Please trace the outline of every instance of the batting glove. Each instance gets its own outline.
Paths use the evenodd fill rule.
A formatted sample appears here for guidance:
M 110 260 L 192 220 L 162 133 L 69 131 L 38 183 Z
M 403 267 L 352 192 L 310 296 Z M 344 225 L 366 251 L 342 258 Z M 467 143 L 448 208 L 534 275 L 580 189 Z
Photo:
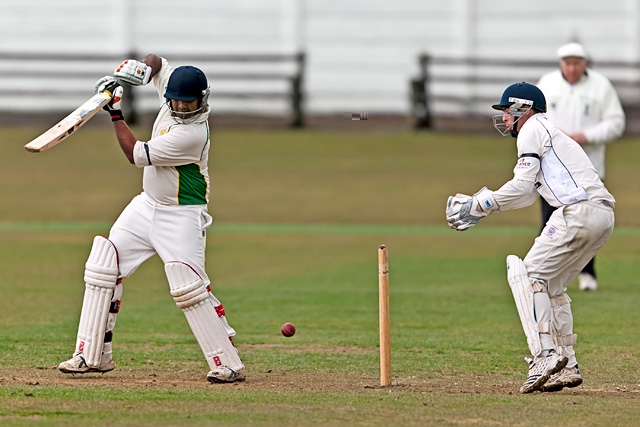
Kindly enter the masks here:
M 111 100 L 102 108 L 106 111 L 110 113 L 112 122 L 118 121 L 124 119 L 121 108 L 121 104 L 123 93 L 123 89 L 116 79 L 110 76 L 106 76 L 97 81 L 95 88 L 95 93 L 105 93 L 111 96 Z
M 129 59 L 122 62 L 115 70 L 113 75 L 120 80 L 135 86 L 146 85 L 150 80 L 152 72 L 152 68 L 143 62 L 131 59 Z

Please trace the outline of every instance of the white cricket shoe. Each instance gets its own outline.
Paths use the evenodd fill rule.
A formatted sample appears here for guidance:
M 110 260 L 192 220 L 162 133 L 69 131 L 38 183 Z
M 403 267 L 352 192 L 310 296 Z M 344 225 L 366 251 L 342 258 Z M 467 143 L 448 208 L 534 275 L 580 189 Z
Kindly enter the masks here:
M 234 370 L 226 366 L 220 366 L 209 372 L 207 376 L 207 380 L 212 383 L 228 383 L 244 381 L 245 379 L 244 366 L 238 370 Z
M 568 362 L 568 358 L 559 355 L 553 350 L 547 357 L 536 357 L 535 359 L 525 358 L 525 359 L 529 364 L 528 378 L 520 389 L 520 393 L 531 393 L 541 389 L 543 385 L 547 382 L 552 375 L 562 370 Z
M 70 360 L 60 363 L 58 369 L 64 373 L 80 373 L 99 372 L 103 373 L 111 371 L 115 368 L 115 363 L 112 358 L 112 353 L 103 353 L 101 359 L 99 367 L 89 367 L 86 363 L 83 352 L 76 352 Z
M 554 392 L 559 391 L 566 387 L 571 388 L 581 385 L 583 381 L 577 364 L 572 367 L 566 367 L 559 372 L 551 376 L 549 380 L 542 386 L 541 391 L 546 392 Z
M 580 273 L 579 276 L 579 289 L 583 291 L 595 291 L 597 288 L 597 281 L 595 277 L 590 274 L 586 273 Z

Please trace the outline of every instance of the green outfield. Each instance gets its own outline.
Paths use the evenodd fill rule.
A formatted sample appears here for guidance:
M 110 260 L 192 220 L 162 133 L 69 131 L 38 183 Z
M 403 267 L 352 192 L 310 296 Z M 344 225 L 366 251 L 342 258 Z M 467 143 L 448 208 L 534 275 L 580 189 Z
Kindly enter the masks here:
M 228 320 L 238 333 L 235 342 L 247 367 L 247 381 L 232 385 L 211 385 L 205 379 L 208 368 L 183 315 L 171 297 L 160 260 L 154 257 L 125 281 L 122 305 L 114 335 L 115 371 L 106 374 L 64 375 L 56 369 L 73 351 L 84 286 L 83 272 L 94 234 L 105 234 L 125 204 L 141 190 L 141 170 L 129 165 L 108 128 L 88 125 L 57 147 L 39 154 L 29 154 L 21 147 L 45 128 L 3 128 L 0 137 L 3 202 L 0 206 L 0 253 L 2 309 L 0 316 L 0 426 L 121 425 L 125 426 L 228 425 L 301 426 L 323 425 L 510 426 L 627 426 L 640 424 L 640 340 L 640 297 L 637 262 L 640 257 L 640 199 L 638 195 L 640 139 L 626 138 L 609 145 L 607 183 L 616 198 L 617 228 L 597 259 L 600 289 L 594 293 L 579 292 L 575 283 L 570 288 L 578 342 L 575 347 L 585 383 L 580 387 L 551 394 L 519 395 L 518 390 L 526 374 L 526 342 L 506 279 L 505 259 L 508 254 L 525 255 L 538 230 L 539 204 L 518 211 L 495 214 L 464 234 L 448 229 L 443 215 L 446 197 L 457 192 L 473 193 L 485 185 L 494 190 L 511 177 L 516 155 L 514 140 L 496 135 L 481 136 L 421 133 L 214 130 L 210 164 L 213 224 L 208 235 L 207 265 L 215 293 L 226 307 Z M 384 243 L 389 248 L 392 364 L 392 386 L 379 387 L 377 248 Z M 278 330 L 284 321 L 296 324 L 297 335 L 285 339 Z M 135 129 L 142 140 L 149 130 Z

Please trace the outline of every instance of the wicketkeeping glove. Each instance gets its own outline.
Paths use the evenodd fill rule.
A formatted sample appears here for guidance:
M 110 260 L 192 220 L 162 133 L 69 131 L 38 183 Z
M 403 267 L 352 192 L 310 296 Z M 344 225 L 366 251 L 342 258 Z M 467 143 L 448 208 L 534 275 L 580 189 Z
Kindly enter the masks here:
M 463 231 L 477 224 L 478 221 L 470 217 L 468 213 L 470 205 L 472 201 L 472 197 L 467 195 L 458 193 L 454 196 L 449 196 L 447 201 L 446 210 L 446 217 L 450 228 L 455 229 L 459 231 Z M 464 220 L 460 219 L 464 217 Z M 461 214 L 463 210 L 465 211 Z
M 125 82 L 135 86 L 146 85 L 150 80 L 152 72 L 152 68 L 143 62 L 131 59 L 129 59 L 122 62 L 115 70 L 113 76 Z
M 481 219 L 495 211 L 500 210 L 493 196 L 493 192 L 484 187 L 472 197 L 462 194 L 457 194 L 448 198 L 446 210 L 447 220 L 451 228 L 460 231 L 464 231 L 476 225 Z
M 116 79 L 110 76 L 106 76 L 97 81 L 95 88 L 95 93 L 105 93 L 111 96 L 113 98 L 102 108 L 106 111 L 110 113 L 112 122 L 124 120 L 121 108 L 121 102 L 123 94 L 123 88 Z

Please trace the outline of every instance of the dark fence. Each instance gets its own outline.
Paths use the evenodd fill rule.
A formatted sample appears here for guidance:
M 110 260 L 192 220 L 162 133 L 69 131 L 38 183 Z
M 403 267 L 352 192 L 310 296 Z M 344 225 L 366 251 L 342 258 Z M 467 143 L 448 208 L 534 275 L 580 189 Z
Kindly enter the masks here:
M 289 125 L 293 127 L 303 127 L 305 123 L 304 98 L 305 52 L 291 54 L 172 54 L 167 56 L 172 63 L 189 63 L 200 66 L 207 75 L 211 88 L 211 98 L 229 100 L 279 100 L 288 104 L 290 112 Z M 12 79 L 16 81 L 15 85 L 0 87 L 0 97 L 33 101 L 33 109 L 42 108 L 38 101 L 54 105 L 56 99 L 87 98 L 87 88 L 77 83 L 81 80 L 93 81 L 106 74 L 125 58 L 121 55 L 58 54 L 54 53 L 18 53 L 0 52 L 0 64 L 5 64 L 0 69 L 0 77 L 6 80 Z M 129 87 L 123 101 L 128 121 L 134 123 L 140 113 L 139 100 L 144 97 L 158 97 L 155 93 L 145 93 L 134 87 Z M 238 83 L 240 90 L 218 89 L 222 81 Z M 265 89 L 251 83 L 256 82 L 279 83 L 277 90 Z M 126 55 L 127 58 L 142 58 L 136 52 Z M 220 67 L 226 71 L 217 71 Z M 280 64 L 283 68 L 277 69 Z
M 525 81 L 535 84 L 543 74 L 559 67 L 559 60 L 516 60 L 489 58 L 470 58 L 436 57 L 424 54 L 419 56 L 419 75 L 410 81 L 412 109 L 414 118 L 414 127 L 418 129 L 429 129 L 433 127 L 433 117 L 440 115 L 454 115 L 458 113 L 473 114 L 482 111 L 491 112 L 488 106 L 498 101 L 503 90 L 510 84 L 521 81 Z M 640 62 L 611 61 L 593 62 L 589 66 L 608 77 L 616 89 L 625 110 L 640 110 Z

